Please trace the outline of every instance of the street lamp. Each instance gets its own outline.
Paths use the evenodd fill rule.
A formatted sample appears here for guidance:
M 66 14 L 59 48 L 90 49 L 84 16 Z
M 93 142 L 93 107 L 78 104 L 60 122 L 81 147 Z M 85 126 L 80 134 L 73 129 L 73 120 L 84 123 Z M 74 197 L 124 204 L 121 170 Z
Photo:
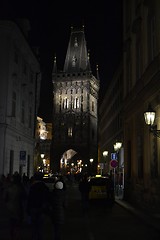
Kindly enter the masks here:
M 90 159 L 90 163 L 92 164 L 93 163 L 93 159 Z
M 120 142 L 116 142 L 114 145 L 114 149 L 117 153 L 119 151 L 122 146 L 122 143 Z
M 40 159 L 39 165 L 38 163 L 39 167 L 39 168 L 43 173 L 44 169 L 44 159 L 45 155 L 46 154 L 42 153 L 40 155 L 39 161 Z
M 117 155 L 118 165 L 118 177 L 119 175 L 119 150 L 120 150 L 122 146 L 122 142 L 115 141 L 117 142 L 114 144 L 114 149 Z M 115 167 L 114 170 L 114 190 L 116 186 L 115 181 Z M 118 187 L 117 191 L 119 192 L 119 184 Z M 123 174 L 124 176 L 124 173 Z
M 107 157 L 108 155 L 108 151 L 104 151 L 103 154 L 104 157 Z
M 108 151 L 103 151 L 103 156 L 105 159 L 108 155 Z M 106 172 L 109 171 L 109 167 L 107 163 L 107 160 L 105 165 L 105 162 L 104 164 L 104 168 L 106 164 L 106 169 L 107 167 Z
M 91 176 L 92 174 L 92 168 L 93 158 L 90 159 L 91 169 Z
M 44 158 L 45 154 L 43 153 L 40 154 L 40 155 L 42 159 Z
M 160 130 L 157 130 L 157 126 L 155 125 L 153 125 L 155 120 L 156 114 L 156 112 L 152 109 L 151 105 L 149 105 L 147 111 L 144 112 L 145 123 L 148 125 L 149 125 L 150 129 L 150 132 L 154 134 L 153 135 L 156 137 L 159 137 L 160 139 Z

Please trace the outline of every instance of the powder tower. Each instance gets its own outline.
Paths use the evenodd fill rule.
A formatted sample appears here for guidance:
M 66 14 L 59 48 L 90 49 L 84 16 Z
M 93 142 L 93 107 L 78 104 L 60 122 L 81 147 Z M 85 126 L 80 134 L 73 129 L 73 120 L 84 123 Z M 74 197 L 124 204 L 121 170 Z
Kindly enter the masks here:
M 80 29 L 71 29 L 71 33 L 66 56 L 63 71 L 58 71 L 57 68 L 56 58 L 55 56 L 52 76 L 53 88 L 53 132 L 51 148 L 51 168 L 53 172 L 77 172 L 81 171 L 86 172 L 92 172 L 96 173 L 96 171 L 98 160 L 98 104 L 99 82 L 99 78 L 94 76 L 91 71 L 89 55 L 87 52 L 87 48 L 84 31 L 83 27 Z M 98 75 L 98 68 L 97 70 L 97 77 Z M 94 161 L 91 163 L 90 159 Z

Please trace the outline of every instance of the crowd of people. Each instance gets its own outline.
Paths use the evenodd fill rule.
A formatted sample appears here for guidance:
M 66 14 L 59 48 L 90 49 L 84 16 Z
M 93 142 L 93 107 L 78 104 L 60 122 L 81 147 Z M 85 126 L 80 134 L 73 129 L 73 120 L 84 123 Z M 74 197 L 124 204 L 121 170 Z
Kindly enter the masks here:
M 3 174 L 0 180 L 0 192 L 6 207 L 7 212 L 8 211 L 10 235 L 11 240 L 22 240 L 22 225 L 25 220 L 27 224 L 30 225 L 31 231 L 31 239 L 36 240 L 46 239 L 45 236 L 45 229 L 44 231 L 45 222 L 49 219 L 52 226 L 53 233 L 53 240 L 62 240 L 62 230 L 64 223 L 65 219 L 66 197 L 66 188 L 65 183 L 62 176 L 55 178 L 54 187 L 52 193 L 49 189 L 43 180 L 43 175 L 40 173 L 35 173 L 33 177 L 29 178 L 24 174 L 21 178 L 20 173 L 16 172 L 12 176 L 8 175 L 6 178 Z
M 67 206 L 66 187 L 67 189 L 66 182 L 63 176 L 61 175 L 55 178 L 54 182 L 54 186 L 52 191 L 50 190 L 43 180 L 43 174 L 37 172 L 30 178 L 24 174 L 21 178 L 20 173 L 16 172 L 12 175 L 8 175 L 6 178 L 3 174 L 0 180 L 0 193 L 3 198 L 6 208 L 8 212 L 9 219 L 9 224 L 10 234 L 11 240 L 22 240 L 22 226 L 24 222 L 30 226 L 31 232 L 31 239 L 35 240 L 39 240 L 46 239 L 45 233 L 46 231 L 44 228 L 48 220 L 50 221 L 52 232 L 53 238 L 51 239 L 58 240 L 62 240 L 63 228 L 65 221 L 65 210 Z M 76 179 L 81 196 L 81 200 L 82 210 L 83 214 L 88 214 L 89 206 L 89 194 L 91 187 L 87 174 L 83 174 Z M 111 201 L 111 205 L 114 201 L 114 189 L 113 182 L 111 177 L 109 177 L 108 182 L 106 186 L 107 194 L 107 198 Z M 68 182 L 73 182 L 73 178 L 68 178 Z M 68 183 L 68 186 L 72 186 L 72 184 Z

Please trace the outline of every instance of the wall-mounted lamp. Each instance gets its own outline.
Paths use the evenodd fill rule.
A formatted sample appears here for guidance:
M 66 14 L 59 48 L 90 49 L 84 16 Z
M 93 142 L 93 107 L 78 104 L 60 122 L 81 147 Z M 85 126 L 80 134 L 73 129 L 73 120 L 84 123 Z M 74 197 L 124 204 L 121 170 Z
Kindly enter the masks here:
M 148 111 L 144 112 L 145 123 L 150 126 L 150 132 L 152 132 L 154 136 L 159 137 L 160 139 L 160 130 L 157 130 L 157 129 L 156 125 L 153 125 L 154 123 L 155 118 L 156 114 L 156 112 L 152 109 L 151 105 L 149 105 L 147 110 Z

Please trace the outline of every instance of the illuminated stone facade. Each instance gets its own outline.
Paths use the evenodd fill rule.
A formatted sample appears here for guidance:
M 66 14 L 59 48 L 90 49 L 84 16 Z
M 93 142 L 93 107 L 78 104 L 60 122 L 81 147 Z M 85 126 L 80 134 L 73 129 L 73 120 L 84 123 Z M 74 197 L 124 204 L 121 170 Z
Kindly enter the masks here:
M 50 171 L 50 148 L 52 136 L 52 123 L 45 123 L 42 118 L 38 117 L 37 118 L 36 133 L 35 135 L 36 141 L 34 159 L 34 171 L 40 171 L 44 173 L 49 173 Z
M 86 171 L 88 171 L 90 166 L 89 158 L 94 158 L 94 166 L 96 166 L 97 160 L 97 135 L 98 113 L 98 104 L 99 80 L 92 73 L 90 68 L 89 55 L 88 56 L 84 32 L 84 28 L 80 29 L 72 29 L 70 38 L 65 62 L 63 71 L 57 71 L 56 62 L 56 58 L 55 58 L 52 78 L 53 82 L 53 135 L 51 151 L 52 160 L 51 164 L 53 171 L 60 171 L 63 167 L 66 171 L 73 160 L 74 155 L 74 161 L 78 160 L 82 160 L 83 164 L 87 167 Z

